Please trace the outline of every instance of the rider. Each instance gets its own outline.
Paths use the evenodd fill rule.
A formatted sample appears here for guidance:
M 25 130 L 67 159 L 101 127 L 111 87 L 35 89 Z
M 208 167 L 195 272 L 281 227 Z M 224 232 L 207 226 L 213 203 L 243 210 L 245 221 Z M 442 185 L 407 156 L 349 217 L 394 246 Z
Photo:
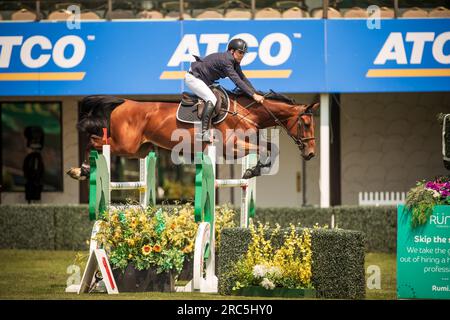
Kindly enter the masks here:
M 230 41 L 226 52 L 213 53 L 201 59 L 194 55 L 196 61 L 192 63 L 189 71 L 185 76 L 185 82 L 191 91 L 206 102 L 206 105 L 202 115 L 202 141 L 210 141 L 209 128 L 212 114 L 215 108 L 217 102 L 217 98 L 208 86 L 218 79 L 228 77 L 233 81 L 235 85 L 258 103 L 264 102 L 264 97 L 256 93 L 255 89 L 241 70 L 240 64 L 247 50 L 248 46 L 244 40 L 236 38 Z

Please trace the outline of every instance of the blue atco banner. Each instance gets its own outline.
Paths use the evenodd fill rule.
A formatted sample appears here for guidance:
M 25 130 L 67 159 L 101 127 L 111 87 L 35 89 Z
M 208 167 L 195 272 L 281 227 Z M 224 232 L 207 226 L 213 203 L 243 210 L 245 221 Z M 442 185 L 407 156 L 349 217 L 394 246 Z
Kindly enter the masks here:
M 242 68 L 257 88 L 264 91 L 270 89 L 282 92 L 376 92 L 399 91 L 448 91 L 450 87 L 450 19 L 381 20 L 379 25 L 362 20 L 304 20 L 207 21 L 141 21 L 119 22 L 81 22 L 79 30 L 63 22 L 16 23 L 0 22 L 0 96 L 50 95 L 127 94 L 178 94 L 185 89 L 182 79 L 194 55 L 204 56 L 210 53 L 225 50 L 228 42 L 234 37 L 244 38 L 249 43 L 249 52 L 242 62 Z M 235 86 L 226 79 L 223 83 L 230 90 Z
M 176 94 L 184 90 L 183 77 L 195 55 L 204 56 L 210 53 L 224 50 L 232 37 L 242 37 L 249 43 L 249 51 L 241 65 L 256 87 L 261 90 L 298 91 L 325 91 L 324 70 L 323 23 L 317 20 L 308 22 L 260 21 L 237 22 L 233 21 L 218 21 L 99 22 L 81 23 L 80 29 L 69 29 L 65 22 L 55 23 L 0 23 L 0 95 L 75 95 L 100 94 Z M 225 85 L 231 89 L 235 87 L 228 81 Z
M 392 19 L 379 21 L 379 27 L 366 20 L 326 20 L 327 40 L 327 61 L 326 65 L 327 91 L 334 92 L 381 92 L 424 91 L 450 91 L 450 19 Z

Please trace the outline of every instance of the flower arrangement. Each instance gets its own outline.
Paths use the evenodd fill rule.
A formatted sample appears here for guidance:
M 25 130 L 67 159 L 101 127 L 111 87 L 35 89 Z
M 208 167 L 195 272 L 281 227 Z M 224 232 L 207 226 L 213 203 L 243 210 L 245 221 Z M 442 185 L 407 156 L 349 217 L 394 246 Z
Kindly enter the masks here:
M 268 290 L 272 290 L 278 287 L 290 289 L 309 289 L 313 288 L 311 280 L 312 274 L 311 268 L 312 262 L 311 240 L 310 229 L 304 228 L 302 234 L 298 233 L 294 225 L 290 224 L 290 230 L 284 234 L 284 242 L 277 250 L 273 244 L 274 237 L 280 233 L 280 226 L 278 225 L 273 229 L 268 238 L 264 235 L 269 232 L 269 224 L 263 225 L 260 222 L 256 228 L 252 223 L 250 227 L 252 239 L 247 252 L 243 259 L 237 262 L 231 274 L 236 280 L 233 290 L 237 290 L 251 286 L 260 286 Z
M 96 237 L 108 253 L 113 268 L 125 269 L 129 263 L 133 263 L 138 270 L 148 269 L 152 266 L 156 266 L 158 273 L 171 270 L 181 271 L 185 255 L 190 254 L 193 250 L 193 246 L 197 225 L 191 217 L 192 212 L 188 207 L 182 208 L 176 207 L 172 209 L 151 207 L 146 208 L 136 207 L 129 207 L 124 210 L 114 209 L 105 213 Z
M 194 209 L 192 204 L 188 204 L 163 207 L 150 207 L 144 208 L 137 206 L 126 206 L 122 209 L 112 209 L 104 213 L 100 225 L 100 229 L 95 238 L 107 251 L 112 268 L 124 270 L 131 263 L 139 270 L 145 270 L 155 266 L 158 273 L 172 271 L 178 274 L 182 271 L 184 261 L 192 258 L 194 249 L 194 243 L 197 231 L 198 225 L 194 220 Z M 235 212 L 227 206 L 216 208 L 216 231 L 219 236 L 222 228 L 234 226 L 233 220 Z
M 416 186 L 407 193 L 405 207 L 412 215 L 411 223 L 413 227 L 425 224 L 432 213 L 434 205 L 450 205 L 450 176 L 444 176 L 442 177 L 438 177 L 431 181 L 425 181 L 425 180 L 417 182 Z

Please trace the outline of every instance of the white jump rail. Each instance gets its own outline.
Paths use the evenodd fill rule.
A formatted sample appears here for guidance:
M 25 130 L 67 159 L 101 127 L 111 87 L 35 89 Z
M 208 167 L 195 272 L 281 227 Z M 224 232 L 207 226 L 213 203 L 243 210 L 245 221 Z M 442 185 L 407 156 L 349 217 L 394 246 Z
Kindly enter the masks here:
M 406 199 L 406 192 L 358 192 L 358 204 L 362 206 L 372 206 L 389 205 L 393 205 L 404 204 Z
M 146 159 L 139 159 L 139 172 L 140 180 L 131 182 L 109 182 L 110 188 L 109 187 L 110 192 L 113 190 L 134 190 L 138 189 L 140 197 L 140 205 L 145 208 L 149 205 L 148 201 L 148 197 L 146 196 L 148 183 L 147 179 L 148 175 L 147 172 Z M 110 161 L 110 145 L 103 145 L 102 153 L 105 158 L 108 168 L 108 172 L 111 172 Z M 111 206 L 111 203 L 108 203 L 108 206 L 114 208 L 114 206 Z M 111 196 L 108 198 L 111 199 Z

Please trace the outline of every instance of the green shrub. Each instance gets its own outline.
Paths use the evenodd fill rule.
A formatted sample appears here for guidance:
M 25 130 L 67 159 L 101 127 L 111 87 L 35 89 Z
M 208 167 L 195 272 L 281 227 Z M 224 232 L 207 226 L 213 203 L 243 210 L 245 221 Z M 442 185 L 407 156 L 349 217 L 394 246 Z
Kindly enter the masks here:
M 312 281 L 317 293 L 317 297 L 326 298 L 360 299 L 365 297 L 364 244 L 364 236 L 362 232 L 344 230 L 336 229 L 332 230 L 322 229 L 314 229 L 311 234 L 312 248 Z M 231 290 L 236 280 L 229 276 L 229 271 L 232 267 L 246 252 L 251 239 L 250 230 L 239 228 L 231 228 L 222 230 L 222 241 L 220 246 L 219 255 L 218 277 L 219 279 L 219 293 L 227 295 L 231 294 Z M 279 246 L 282 243 L 283 233 L 280 233 L 278 241 Z
M 87 248 L 86 243 L 89 239 L 93 224 L 88 218 L 88 205 L 0 205 L 0 248 L 7 248 L 75 250 Z M 295 224 L 299 223 L 304 227 L 312 227 L 317 223 L 321 226 L 330 224 L 332 214 L 335 214 L 335 225 L 343 229 L 361 231 L 365 233 L 366 239 L 366 251 L 371 252 L 396 252 L 396 236 L 397 220 L 395 207 L 373 207 L 344 206 L 324 209 L 318 208 L 257 208 L 255 221 L 268 222 L 272 225 L 278 223 L 283 227 L 287 227 L 291 223 Z M 240 225 L 238 214 L 235 218 L 236 225 Z
M 350 230 L 355 230 L 362 231 L 366 236 L 366 252 L 384 252 L 395 253 L 396 251 L 397 239 L 397 210 L 395 206 L 363 207 L 359 207 L 355 206 L 349 207 L 342 206 L 333 208 L 337 225 L 340 228 Z
M 82 250 L 88 248 L 87 241 L 89 241 L 93 223 L 88 218 L 88 207 L 85 205 L 0 205 L 0 248 L 32 249 L 53 250 Z
M 94 222 L 88 219 L 88 206 L 74 205 L 69 205 L 67 206 L 55 207 L 55 250 L 82 250 L 88 248 Z
M 295 225 L 300 223 L 302 227 L 312 227 L 317 223 L 321 226 L 330 225 L 332 210 L 331 208 L 323 208 L 325 209 L 310 207 L 291 207 L 269 208 L 261 208 L 257 207 L 256 211 L 255 220 L 264 223 L 262 224 L 269 223 L 272 225 L 276 223 L 280 224 L 283 227 L 288 227 L 291 223 Z
M 0 248 L 34 249 L 55 249 L 55 214 L 54 206 L 16 205 L 2 205 L 0 212 Z
M 295 224 L 300 223 L 302 227 L 312 227 L 317 223 L 321 226 L 327 225 L 331 228 L 331 218 L 334 213 L 335 226 L 344 229 L 361 231 L 365 234 L 366 240 L 366 252 L 396 252 L 397 211 L 395 206 L 336 206 L 338 207 L 326 208 L 257 208 L 256 215 L 256 221 L 267 222 L 271 224 L 278 223 L 283 227 L 287 227 L 291 223 Z

